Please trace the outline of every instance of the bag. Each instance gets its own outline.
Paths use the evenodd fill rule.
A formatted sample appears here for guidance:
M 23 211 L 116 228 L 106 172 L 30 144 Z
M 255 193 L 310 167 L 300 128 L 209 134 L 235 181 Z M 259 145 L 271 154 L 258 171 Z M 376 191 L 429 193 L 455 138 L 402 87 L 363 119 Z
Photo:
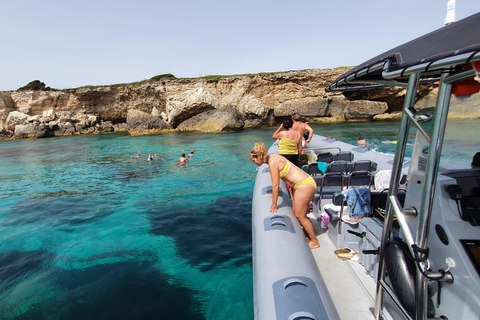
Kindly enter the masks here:
M 328 229 L 329 227 L 330 216 L 326 213 L 324 213 L 322 217 L 321 224 L 321 228 L 324 229 Z
M 385 219 L 386 211 L 386 205 L 388 194 L 388 189 L 383 189 L 381 193 L 376 193 L 372 192 L 372 198 L 371 196 L 372 206 L 372 210 L 373 216 L 383 220 Z M 403 206 L 405 198 L 405 190 L 398 190 L 397 196 L 401 205 Z M 400 227 L 395 216 L 393 219 L 393 226 L 397 228 Z

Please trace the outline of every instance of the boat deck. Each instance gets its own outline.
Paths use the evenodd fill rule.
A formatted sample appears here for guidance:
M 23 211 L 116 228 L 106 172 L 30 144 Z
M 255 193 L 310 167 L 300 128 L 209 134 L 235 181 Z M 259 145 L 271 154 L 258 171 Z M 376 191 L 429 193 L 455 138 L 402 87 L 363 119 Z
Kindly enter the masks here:
M 321 245 L 320 248 L 312 250 L 313 255 L 328 289 L 337 310 L 342 320 L 369 320 L 374 319 L 370 307 L 373 311 L 376 286 L 374 279 L 368 274 L 363 266 L 357 261 L 346 260 L 338 258 L 334 252 L 337 249 L 327 234 L 327 230 L 320 228 L 320 224 L 313 216 L 309 216 L 314 226 L 317 237 Z M 384 314 L 384 319 L 391 319 L 388 314 Z

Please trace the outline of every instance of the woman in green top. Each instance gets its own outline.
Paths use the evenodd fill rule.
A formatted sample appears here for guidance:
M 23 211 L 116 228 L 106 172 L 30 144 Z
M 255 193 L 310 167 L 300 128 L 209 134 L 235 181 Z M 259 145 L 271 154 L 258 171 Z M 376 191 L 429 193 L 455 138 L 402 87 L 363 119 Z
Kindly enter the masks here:
M 275 132 L 271 137 L 275 140 L 280 139 L 279 144 L 279 154 L 285 157 L 291 162 L 297 166 L 299 165 L 299 163 L 301 152 L 301 137 L 300 133 L 292 129 L 293 123 L 293 119 L 289 118 L 284 120 L 282 124 Z M 284 129 L 284 131 L 280 130 Z

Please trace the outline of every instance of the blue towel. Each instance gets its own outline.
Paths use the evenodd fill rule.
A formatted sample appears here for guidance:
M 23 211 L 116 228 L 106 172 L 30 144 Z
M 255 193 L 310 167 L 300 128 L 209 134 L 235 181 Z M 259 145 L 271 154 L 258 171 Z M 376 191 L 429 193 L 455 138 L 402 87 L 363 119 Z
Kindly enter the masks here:
M 324 162 L 318 162 L 318 167 L 320 171 L 324 174 L 327 172 L 328 164 Z
M 370 214 L 371 212 L 371 193 L 369 188 L 365 187 L 361 187 L 357 188 L 354 188 L 343 191 L 344 198 L 347 203 L 349 211 L 349 216 L 353 217 L 361 215 Z

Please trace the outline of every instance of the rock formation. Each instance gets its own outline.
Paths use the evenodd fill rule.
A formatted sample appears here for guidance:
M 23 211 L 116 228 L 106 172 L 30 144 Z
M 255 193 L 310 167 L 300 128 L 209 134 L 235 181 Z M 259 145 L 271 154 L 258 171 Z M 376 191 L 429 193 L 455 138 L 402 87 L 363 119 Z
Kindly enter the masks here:
M 377 90 L 376 96 L 371 94 L 365 100 L 360 96 L 348 98 L 340 93 L 326 93 L 324 89 L 346 69 L 313 69 L 261 75 L 230 76 L 211 78 L 177 79 L 172 76 L 166 77 L 156 77 L 141 83 L 60 90 L 45 88 L 45 84 L 36 81 L 14 92 L 0 92 L 0 139 L 12 138 L 41 137 L 116 131 L 128 131 L 133 135 L 158 133 L 168 131 L 203 131 L 207 132 L 236 131 L 254 127 L 271 126 L 277 121 L 297 111 L 311 122 L 367 121 L 391 111 L 389 105 L 403 100 L 403 89 L 388 89 L 387 93 Z

